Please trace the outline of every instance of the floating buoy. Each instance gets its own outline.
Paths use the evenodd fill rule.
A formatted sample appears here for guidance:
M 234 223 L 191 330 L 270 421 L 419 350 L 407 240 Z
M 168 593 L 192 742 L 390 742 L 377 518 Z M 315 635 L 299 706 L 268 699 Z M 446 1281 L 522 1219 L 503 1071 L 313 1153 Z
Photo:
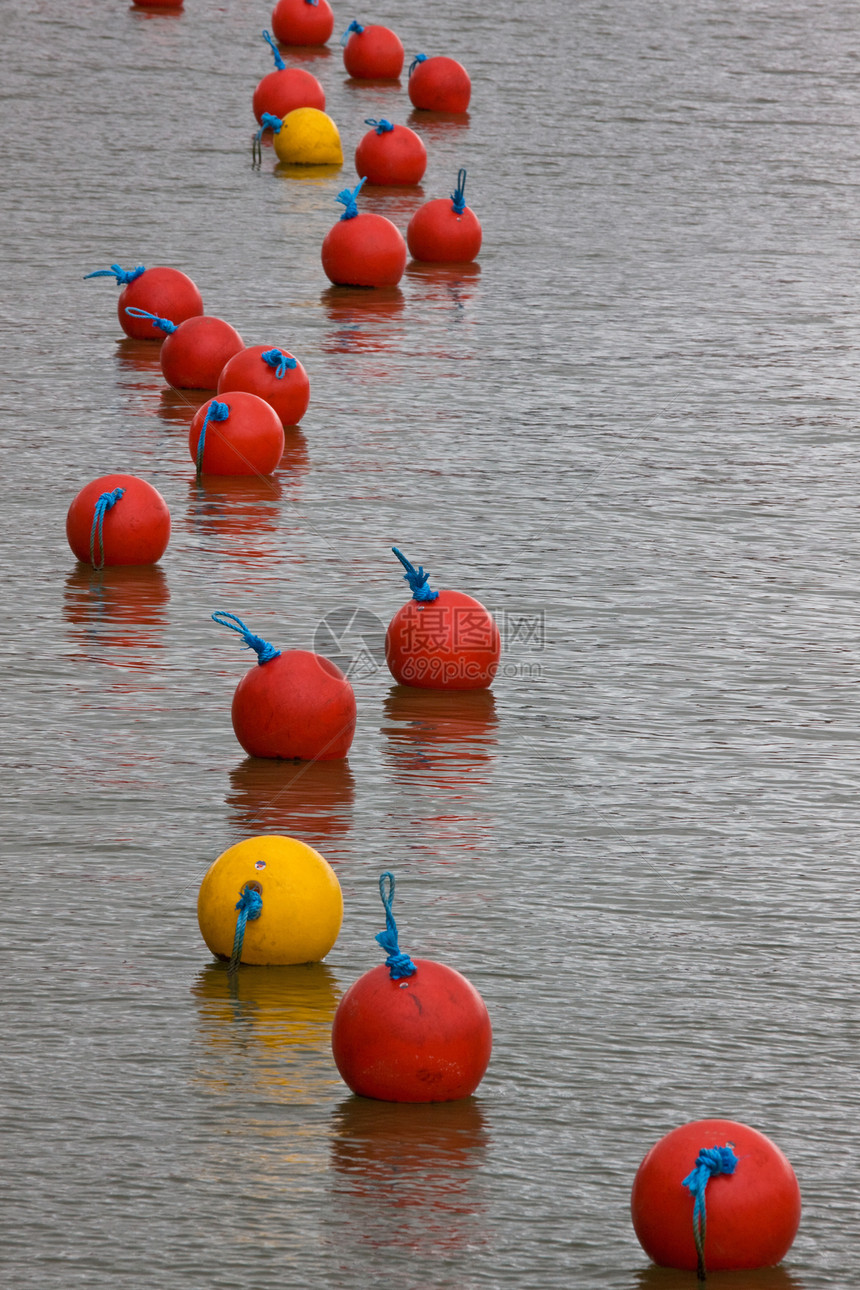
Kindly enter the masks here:
M 379 120 L 366 118 L 365 123 L 373 127 L 360 141 L 355 151 L 355 162 L 357 173 L 372 184 L 394 186 L 418 185 L 425 172 L 427 161 L 426 148 L 418 135 L 406 126 L 393 124 L 384 118 Z
M 423 204 L 414 214 L 407 228 L 406 239 L 410 254 L 416 261 L 447 263 L 468 263 L 474 260 L 480 249 L 482 241 L 481 225 L 474 213 L 465 203 L 464 192 L 466 171 L 462 168 L 458 173 L 457 186 L 450 199 L 435 199 Z
M 352 742 L 356 721 L 356 703 L 352 686 L 340 670 L 326 658 L 310 651 L 289 650 L 282 653 L 269 643 L 252 634 L 236 616 L 220 612 L 211 615 L 214 621 L 240 634 L 246 647 L 257 652 L 258 662 L 238 684 L 230 711 L 237 740 L 250 756 L 325 761 L 345 757 Z
M 262 115 L 260 130 L 255 137 L 255 150 L 258 159 L 261 136 L 266 128 L 272 128 L 274 149 L 281 163 L 296 165 L 342 165 L 343 153 L 338 128 L 333 119 L 324 112 L 312 107 L 301 107 L 290 112 L 281 120 L 265 111 Z
M 204 475 L 242 476 L 271 474 L 278 465 L 284 450 L 284 431 L 279 417 L 270 404 L 253 393 L 235 391 L 198 409 L 191 423 L 189 433 L 189 450 L 196 467 L 198 480 Z
M 257 122 L 261 124 L 264 112 L 282 119 L 294 110 L 303 107 L 311 107 L 324 112 L 326 104 L 325 94 L 322 85 L 312 73 L 300 68 L 288 68 L 267 31 L 263 31 L 263 37 L 271 47 L 275 62 L 275 70 L 264 76 L 255 89 L 252 100 L 252 108 Z
M 333 11 L 326 0 L 278 0 L 272 12 L 271 23 L 275 38 L 285 45 L 304 46 L 325 44 L 331 36 L 334 25 Z
M 244 348 L 244 343 L 236 330 L 224 320 L 207 315 L 190 318 L 177 325 L 172 320 L 161 318 L 140 309 L 127 307 L 127 313 L 135 317 L 146 317 L 166 335 L 160 351 L 160 363 L 164 378 L 171 387 L 182 389 L 216 389 L 221 370 L 229 359 Z
M 110 474 L 96 479 L 85 486 L 74 499 L 67 514 L 66 531 L 70 547 L 78 560 L 99 569 L 109 566 L 155 564 L 164 553 L 170 537 L 170 517 L 167 505 L 160 493 L 146 481 L 132 475 Z
M 256 395 L 272 406 L 284 427 L 298 425 L 307 410 L 310 394 L 310 383 L 304 367 L 287 351 L 260 345 L 246 348 L 229 360 L 222 370 L 217 387 L 218 395 L 236 390 L 246 391 Z
M 471 93 L 471 81 L 465 68 L 457 61 L 449 57 L 418 54 L 410 66 L 408 78 L 408 93 L 413 106 L 418 109 L 455 114 L 465 113 L 469 105 Z
M 497 670 L 501 651 L 500 633 L 492 616 L 480 602 L 464 593 L 452 590 L 432 591 L 427 584 L 428 576 L 421 566 L 416 570 L 397 548 L 391 548 L 406 570 L 404 577 L 413 592 L 413 598 L 394 615 L 387 629 L 385 648 L 388 667 L 398 684 L 430 689 L 469 690 L 486 688 L 491 684 Z
M 396 881 L 392 872 L 383 872 L 378 883 L 386 915 L 386 930 L 375 937 L 388 956 L 384 963 L 354 982 L 340 1002 L 332 1026 L 332 1052 L 339 1072 L 351 1090 L 359 1096 L 394 1102 L 447 1102 L 471 1096 L 484 1076 L 491 1055 L 492 1035 L 489 1015 L 480 994 L 460 973 L 440 963 L 411 957 L 399 950 L 397 928 L 391 911 Z
M 383 26 L 373 24 L 365 26 L 353 19 L 341 38 L 344 65 L 348 74 L 356 79 L 386 80 L 399 78 L 404 60 L 404 49 L 402 43 L 393 31 Z
M 240 963 L 275 966 L 314 962 L 324 958 L 335 943 L 342 923 L 343 905 L 341 889 L 336 875 L 322 855 L 297 839 L 268 835 L 249 838 L 229 848 L 211 865 L 199 888 L 197 911 L 200 930 L 211 953 L 229 960 L 234 971 Z
M 123 331 L 134 339 L 164 340 L 164 333 L 145 317 L 139 318 L 126 312 L 130 305 L 148 314 L 169 317 L 179 323 L 204 312 L 201 294 L 192 280 L 179 270 L 164 266 L 157 266 L 147 269 L 142 265 L 128 271 L 115 264 L 106 270 L 98 270 L 86 275 L 85 279 L 100 277 L 114 277 L 117 284 L 123 287 L 117 302 L 118 318 Z
M 354 190 L 343 189 L 336 199 L 346 207 L 345 212 L 324 239 L 321 252 L 323 268 L 328 278 L 336 285 L 371 287 L 394 286 L 402 277 L 406 261 L 406 245 L 402 236 L 394 224 L 381 215 L 365 212 L 358 214 L 356 198 L 366 180 L 362 179 Z
M 178 10 L 183 7 L 184 0 L 132 0 L 133 7 L 136 7 L 145 9 Z
M 667 1134 L 654 1145 L 642 1161 L 633 1184 L 631 1202 L 632 1220 L 636 1235 L 648 1256 L 660 1266 L 698 1270 L 699 1280 L 705 1280 L 706 1271 L 753 1269 L 777 1264 L 789 1250 L 800 1222 L 801 1194 L 792 1166 L 777 1146 L 757 1130 L 731 1120 L 711 1119 L 688 1123 Z

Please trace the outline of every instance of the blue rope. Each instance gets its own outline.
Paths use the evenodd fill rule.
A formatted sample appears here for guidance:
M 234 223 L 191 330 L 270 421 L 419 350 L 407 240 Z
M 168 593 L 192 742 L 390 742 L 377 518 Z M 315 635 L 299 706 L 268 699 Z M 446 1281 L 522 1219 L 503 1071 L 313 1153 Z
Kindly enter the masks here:
M 90 562 L 95 570 L 104 569 L 105 557 L 103 538 L 103 523 L 106 512 L 112 508 L 124 494 L 125 489 L 120 487 L 113 490 L 102 493 L 97 500 L 95 507 L 90 537 Z M 98 562 L 96 562 L 95 551 L 96 538 L 101 550 L 101 554 Z
M 358 210 L 356 202 L 357 197 L 363 185 L 366 181 L 366 175 L 360 181 L 354 190 L 345 189 L 340 192 L 335 200 L 345 206 L 345 212 L 340 218 L 343 220 L 355 218 L 358 214 Z
M 318 0 L 305 0 L 305 3 L 315 6 L 318 5 Z
M 357 20 L 353 20 L 343 34 L 340 42 L 342 46 L 346 46 L 351 33 L 361 34 L 364 30 L 364 28 Z
M 126 306 L 125 312 L 135 317 L 149 319 L 154 325 L 169 335 L 177 330 L 177 326 L 172 321 L 160 318 L 153 314 L 135 307 Z
M 694 1168 L 681 1184 L 691 1192 L 695 1200 L 693 1213 L 693 1233 L 698 1257 L 697 1277 L 701 1282 L 706 1279 L 705 1256 L 704 1251 L 706 1231 L 706 1216 L 705 1189 L 711 1177 L 718 1174 L 733 1174 L 738 1163 L 738 1159 L 732 1149 L 732 1143 L 722 1148 L 718 1146 L 700 1150 Z
M 395 889 L 395 876 L 389 871 L 385 871 L 379 877 L 379 890 L 386 916 L 386 929 L 375 936 L 376 941 L 388 954 L 384 964 L 390 969 L 390 979 L 395 980 L 414 975 L 417 970 L 409 955 L 400 950 L 398 942 L 398 933 L 392 910 L 392 906 Z M 386 895 L 386 878 L 390 886 Z
M 394 127 L 392 123 L 383 117 L 377 121 L 376 119 L 365 119 L 365 124 L 375 127 L 377 135 L 381 135 L 387 132 L 393 131 Z
M 247 921 L 254 921 L 259 918 L 262 911 L 262 896 L 260 892 L 247 883 L 242 890 L 240 898 L 235 907 L 238 912 L 232 952 L 227 972 L 236 972 L 240 964 L 246 925 Z
M 196 464 L 196 478 L 199 483 L 203 470 L 203 460 L 205 440 L 207 427 L 210 421 L 224 421 L 228 419 L 230 410 L 228 405 L 213 399 L 207 410 L 198 442 Z
M 390 548 L 406 570 L 404 577 L 413 593 L 413 599 L 422 602 L 430 602 L 436 599 L 440 594 L 436 591 L 432 591 L 428 585 L 429 574 L 425 572 L 421 566 L 416 570 L 407 558 L 396 548 Z
M 258 654 L 258 665 L 261 665 L 281 655 L 281 651 L 263 639 L 251 633 L 237 616 L 221 611 L 217 611 L 210 616 L 219 625 L 225 626 L 241 635 L 243 639 L 244 647 L 252 649 Z
M 128 271 L 123 270 L 119 265 L 115 264 L 108 269 L 95 271 L 84 276 L 84 279 L 106 276 L 114 276 L 117 285 L 127 285 L 135 280 L 146 271 L 143 265 L 137 266 L 134 270 Z
M 275 375 L 278 379 L 283 379 L 288 369 L 291 370 L 297 368 L 297 360 L 289 354 L 275 348 L 261 354 L 261 359 L 271 367 L 276 368 Z
M 258 142 L 260 141 L 264 132 L 267 127 L 271 128 L 274 134 L 278 134 L 283 126 L 283 120 L 275 115 L 264 111 L 261 116 L 261 125 L 255 137 Z
M 274 56 L 275 66 L 277 70 L 286 70 L 287 65 L 283 59 L 277 46 L 270 35 L 267 29 L 261 33 L 264 39 L 270 47 Z
M 423 53 L 418 53 L 410 65 L 408 73 L 410 77 L 417 65 L 426 61 L 428 56 Z
M 461 215 L 466 208 L 464 193 L 466 174 L 466 170 L 462 167 L 458 172 L 456 190 L 451 195 L 453 203 L 452 209 L 456 214 Z

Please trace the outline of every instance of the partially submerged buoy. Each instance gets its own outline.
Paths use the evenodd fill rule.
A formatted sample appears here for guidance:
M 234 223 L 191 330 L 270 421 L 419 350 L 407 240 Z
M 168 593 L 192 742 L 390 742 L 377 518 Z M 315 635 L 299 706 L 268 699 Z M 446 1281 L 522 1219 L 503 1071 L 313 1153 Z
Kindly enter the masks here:
M 192 420 L 189 432 L 189 450 L 196 467 L 198 480 L 203 475 L 231 476 L 270 475 L 280 462 L 284 447 L 284 431 L 279 417 L 270 404 L 253 393 L 236 391 L 224 395 L 221 400 L 213 400 L 199 409 Z
M 417 261 L 441 263 L 469 263 L 476 258 L 482 243 L 482 228 L 473 211 L 466 205 L 464 194 L 466 170 L 462 168 L 458 173 L 456 191 L 447 199 L 435 199 L 423 204 L 414 214 L 407 227 L 406 239 L 410 254 Z
M 261 33 L 273 51 L 275 70 L 263 77 L 255 89 L 252 100 L 252 108 L 257 122 L 261 125 L 264 112 L 282 119 L 292 111 L 302 107 L 311 107 L 324 112 L 326 103 L 323 87 L 313 74 L 303 69 L 287 67 L 268 31 Z
M 173 320 L 156 316 L 140 309 L 127 307 L 126 311 L 130 316 L 147 318 L 166 336 L 160 351 L 160 362 L 163 375 L 169 385 L 182 389 L 216 389 L 221 370 L 230 358 L 244 348 L 244 342 L 236 330 L 224 320 L 208 315 L 190 318 L 177 325 Z
M 406 261 L 406 245 L 400 232 L 392 222 L 378 214 L 358 211 L 356 199 L 365 181 L 363 177 L 354 190 L 344 189 L 335 199 L 345 206 L 345 211 L 323 241 L 321 255 L 323 268 L 330 281 L 337 285 L 368 287 L 394 286 L 402 277 Z
M 426 149 L 420 137 L 407 126 L 393 124 L 385 118 L 379 119 L 368 118 L 364 123 L 373 127 L 360 141 L 355 151 L 355 164 L 358 175 L 364 177 L 369 184 L 395 186 L 418 185 L 425 172 L 427 161 Z
M 455 114 L 465 113 L 469 106 L 471 94 L 471 81 L 465 68 L 454 59 L 443 56 L 427 56 L 420 52 L 410 65 L 408 79 L 408 93 L 411 101 L 416 109 Z
M 217 389 L 218 395 L 235 390 L 247 391 L 258 396 L 272 406 L 284 427 L 298 425 L 308 408 L 310 395 L 310 384 L 307 373 L 301 363 L 287 351 L 260 345 L 247 348 L 232 357 L 224 367 L 219 378 Z
M 170 515 L 166 502 L 159 492 L 146 481 L 129 474 L 110 474 L 91 481 L 74 498 L 67 513 L 66 532 L 70 547 L 78 560 L 95 568 L 154 564 L 161 558 L 168 544 L 170 533 Z
M 383 26 L 371 24 L 366 26 L 353 19 L 341 38 L 344 65 L 348 74 L 355 79 L 386 80 L 399 78 L 404 63 L 404 49 L 400 40 L 392 30 Z
M 261 128 L 256 137 L 257 149 L 263 132 L 267 128 L 272 128 L 274 149 L 281 163 L 296 165 L 340 165 L 343 161 L 343 151 L 337 126 L 333 119 L 324 112 L 312 107 L 301 107 L 290 112 L 281 120 L 265 111 L 262 115 Z
M 334 25 L 334 14 L 327 0 L 278 0 L 272 12 L 271 23 L 275 38 L 284 45 L 304 46 L 323 45 L 330 39 Z
M 116 284 L 122 287 L 117 303 L 118 318 L 123 331 L 132 338 L 163 341 L 164 333 L 145 317 L 141 318 L 127 312 L 127 307 L 132 306 L 146 314 L 168 317 L 179 323 L 204 312 L 201 294 L 193 281 L 179 270 L 166 266 L 154 266 L 148 269 L 141 265 L 128 272 L 115 263 L 109 269 L 96 271 L 85 275 L 85 279 L 100 277 L 114 277 Z

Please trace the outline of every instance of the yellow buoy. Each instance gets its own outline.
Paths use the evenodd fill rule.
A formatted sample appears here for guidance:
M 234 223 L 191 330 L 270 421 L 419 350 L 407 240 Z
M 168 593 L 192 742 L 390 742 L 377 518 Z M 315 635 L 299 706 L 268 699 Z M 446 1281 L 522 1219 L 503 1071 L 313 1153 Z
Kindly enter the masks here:
M 273 144 L 279 160 L 284 163 L 306 165 L 343 165 L 343 153 L 338 129 L 333 119 L 321 110 L 310 107 L 303 107 L 293 110 L 284 117 L 280 128 L 273 133 Z
M 341 926 L 343 910 L 342 892 L 336 874 L 319 852 L 297 840 L 275 834 L 252 837 L 228 849 L 212 865 L 202 880 L 198 898 L 198 922 L 207 947 L 218 957 L 231 958 L 237 922 L 237 905 L 247 888 L 259 893 L 261 901 L 259 916 L 248 916 L 241 951 L 241 963 L 264 965 L 286 965 L 320 961 L 333 947 Z

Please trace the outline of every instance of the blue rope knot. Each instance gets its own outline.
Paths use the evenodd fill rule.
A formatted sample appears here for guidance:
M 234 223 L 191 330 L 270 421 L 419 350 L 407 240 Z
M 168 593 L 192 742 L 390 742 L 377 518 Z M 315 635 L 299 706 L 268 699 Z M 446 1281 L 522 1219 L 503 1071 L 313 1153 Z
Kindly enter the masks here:
M 342 46 L 346 46 L 351 33 L 362 34 L 365 28 L 356 20 L 352 20 L 345 32 L 344 32 L 340 42 Z
M 103 524 L 105 514 L 123 497 L 125 490 L 121 486 L 113 490 L 102 493 L 97 500 L 95 507 L 90 537 L 90 561 L 94 569 L 99 571 L 104 568 L 105 560 L 105 555 L 103 539 Z M 98 563 L 95 556 L 95 547 L 97 539 L 101 552 Z
M 196 462 L 196 477 L 199 483 L 203 470 L 203 459 L 207 426 L 212 421 L 224 421 L 229 418 L 230 407 L 225 403 L 212 399 L 206 413 L 198 442 Z
M 134 307 L 126 306 L 125 312 L 134 317 L 149 319 L 154 325 L 169 335 L 177 330 L 177 325 L 169 320 L 161 318 L 147 311 Z
M 238 911 L 233 947 L 227 971 L 235 972 L 240 964 L 246 925 L 247 921 L 254 921 L 260 917 L 263 905 L 261 892 L 247 883 L 243 888 L 239 900 L 234 908 Z
M 263 30 L 262 34 L 263 38 L 268 44 L 273 52 L 276 70 L 286 70 L 287 65 L 283 59 L 277 46 L 273 40 L 268 30 Z
M 693 1232 L 697 1253 L 697 1277 L 701 1282 L 706 1279 L 705 1255 L 706 1219 L 705 1189 L 712 1176 L 720 1174 L 733 1175 L 738 1162 L 730 1143 L 723 1147 L 717 1146 L 700 1150 L 694 1168 L 682 1183 L 694 1197 L 693 1222 Z
M 262 139 L 262 136 L 266 128 L 271 128 L 274 134 L 279 134 L 283 124 L 283 119 L 271 113 L 263 112 L 261 116 L 261 125 L 255 137 L 258 142 Z
M 305 0 L 305 3 L 315 6 L 318 5 L 318 0 Z
M 243 647 L 252 649 L 258 654 L 258 665 L 262 665 L 271 660 L 281 655 L 281 651 L 277 649 L 270 643 L 250 632 L 242 621 L 237 616 L 221 611 L 217 611 L 210 616 L 219 625 L 224 626 L 238 633 L 243 638 Z
M 429 575 L 420 565 L 417 571 L 407 558 L 396 547 L 390 548 L 406 570 L 404 577 L 413 593 L 413 599 L 420 602 L 430 602 L 438 598 L 439 592 L 431 590 L 428 584 Z
M 366 175 L 360 181 L 354 190 L 345 189 L 340 192 L 335 200 L 344 205 L 346 209 L 340 218 L 344 220 L 355 218 L 359 214 L 356 202 L 357 197 L 366 180 Z
M 386 916 L 386 929 L 375 936 L 375 940 L 387 953 L 385 964 L 389 969 L 390 979 L 395 980 L 416 974 L 417 969 L 408 954 L 400 950 L 398 942 L 398 933 L 392 910 L 392 906 L 395 889 L 395 878 L 393 872 L 385 871 L 379 877 L 379 890 Z M 386 893 L 386 880 L 388 880 L 388 889 Z
M 136 280 L 139 276 L 145 272 L 145 268 L 142 264 L 129 271 L 123 270 L 119 265 L 115 264 L 108 269 L 95 271 L 84 276 L 84 280 L 97 277 L 106 276 L 114 276 L 117 285 L 127 285 Z
M 418 53 L 410 65 L 408 72 L 410 78 L 416 66 L 426 61 L 428 56 L 423 53 Z
M 394 130 L 394 125 L 388 119 L 383 118 L 378 120 L 374 119 L 365 119 L 365 124 L 375 128 L 378 136 Z
M 466 208 L 464 192 L 466 177 L 466 172 L 465 168 L 461 168 L 458 172 L 456 189 L 451 195 L 453 203 L 452 209 L 456 214 L 461 215 Z
M 297 368 L 297 360 L 287 353 L 283 352 L 276 348 L 274 348 L 261 354 L 261 359 L 271 367 L 276 368 L 275 375 L 277 379 L 283 379 L 288 369 L 291 370 Z

